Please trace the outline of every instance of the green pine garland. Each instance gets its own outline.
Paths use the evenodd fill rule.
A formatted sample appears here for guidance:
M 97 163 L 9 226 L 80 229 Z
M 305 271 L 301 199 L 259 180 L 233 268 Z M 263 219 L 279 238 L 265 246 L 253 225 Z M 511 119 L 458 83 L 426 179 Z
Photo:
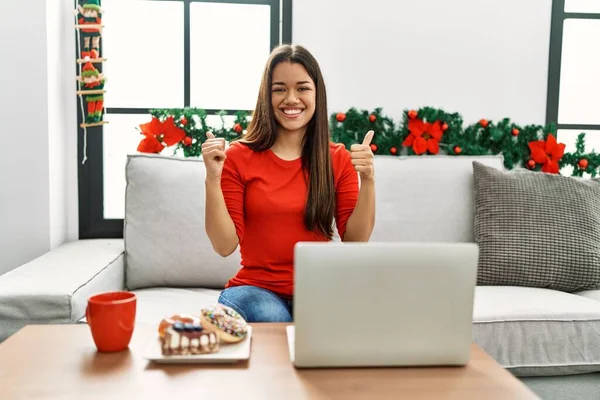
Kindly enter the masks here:
M 369 130 L 373 130 L 376 134 L 377 140 L 375 143 L 376 152 L 384 154 L 389 153 L 391 148 L 396 145 L 396 127 L 394 121 L 390 118 L 382 115 L 381 108 L 377 108 L 371 113 L 365 110 L 360 111 L 353 108 L 344 113 L 345 119 L 343 122 L 339 122 L 336 118 L 338 114 L 332 115 L 330 119 L 330 130 L 333 141 L 344 144 L 349 149 L 352 144 L 362 143 L 365 135 Z
M 186 145 L 182 142 L 178 143 L 174 149 L 175 154 L 178 150 L 182 150 L 185 157 L 201 157 L 201 145 L 206 139 L 206 133 L 211 132 L 217 137 L 221 137 L 230 142 L 241 137 L 242 132 L 246 130 L 249 122 L 248 113 L 242 111 L 238 112 L 232 128 L 226 128 L 224 118 L 226 112 L 222 111 L 217 114 L 221 117 L 221 125 L 214 127 L 209 126 L 206 121 L 208 115 L 205 110 L 196 108 L 179 108 L 175 109 L 154 109 L 150 110 L 150 114 L 162 121 L 171 116 L 173 116 L 177 126 L 184 130 L 187 136 L 193 139 L 191 145 Z
M 599 173 L 600 159 L 600 154 L 596 153 L 587 153 L 585 150 L 585 133 L 579 133 L 576 143 L 576 151 L 573 153 L 566 153 L 560 163 L 561 168 L 564 166 L 573 166 L 573 171 L 572 176 L 582 177 L 584 173 L 587 173 L 594 177 Z
M 547 140 L 550 134 L 556 137 L 556 125 L 552 123 L 545 125 L 519 125 L 506 118 L 498 122 L 481 120 L 464 128 L 462 117 L 457 113 L 448 113 L 441 109 L 425 107 L 417 110 L 405 110 L 398 128 L 394 128 L 393 122 L 387 123 L 376 129 L 366 116 L 371 115 L 368 111 L 351 108 L 345 113 L 334 113 L 331 118 L 332 141 L 345 144 L 349 148 L 350 144 L 358 142 L 370 128 L 375 131 L 372 148 L 375 154 L 386 155 L 414 155 L 415 153 L 411 147 L 403 146 L 404 141 L 410 135 L 409 124 L 411 117 L 431 123 L 438 121 L 446 126 L 439 144 L 440 154 L 457 155 L 503 155 L 506 169 L 523 168 L 540 171 L 542 166 L 532 161 L 529 143 L 534 141 Z M 565 154 L 559 162 L 559 167 L 573 166 L 572 176 L 582 176 L 587 173 L 594 177 L 600 173 L 600 154 L 585 152 L 585 133 L 580 133 L 577 142 L 577 152 Z M 391 121 L 386 117 L 381 115 L 381 109 L 376 109 L 377 116 L 385 121 Z
M 483 119 L 464 127 L 461 115 L 430 107 L 424 107 L 417 110 L 405 110 L 398 125 L 379 108 L 372 111 L 351 108 L 344 113 L 340 112 L 331 114 L 330 123 L 330 130 L 332 141 L 343 144 L 349 149 L 352 144 L 361 143 L 366 133 L 372 129 L 375 133 L 371 148 L 376 155 L 415 155 L 414 148 L 402 145 L 410 134 L 409 125 L 411 119 L 419 119 L 429 123 L 439 121 L 444 130 L 439 143 L 439 153 L 451 155 L 493 155 L 502 154 L 506 169 L 525 168 L 537 171 L 541 170 L 541 165 L 535 164 L 531 157 L 530 142 L 542 140 L 546 141 L 550 133 L 556 137 L 556 125 L 552 123 L 545 125 L 519 125 L 506 118 L 496 122 Z M 204 110 L 196 108 L 178 108 L 176 109 L 158 109 L 150 110 L 151 115 L 161 120 L 173 116 L 176 124 L 191 138 L 191 143 L 180 142 L 175 147 L 175 151 L 182 150 L 185 157 L 199 157 L 201 153 L 201 145 L 206 139 L 206 133 L 211 132 L 217 137 L 222 137 L 229 141 L 239 139 L 248 127 L 250 115 L 245 112 L 237 112 L 233 127 L 226 129 L 224 120 L 225 112 L 220 112 L 221 126 L 211 127 L 206 122 L 207 114 Z M 577 139 L 575 153 L 565 153 L 558 163 L 561 168 L 568 166 L 573 168 L 572 175 L 581 177 L 585 172 L 595 178 L 600 172 L 600 154 L 585 151 L 585 133 L 581 133 Z

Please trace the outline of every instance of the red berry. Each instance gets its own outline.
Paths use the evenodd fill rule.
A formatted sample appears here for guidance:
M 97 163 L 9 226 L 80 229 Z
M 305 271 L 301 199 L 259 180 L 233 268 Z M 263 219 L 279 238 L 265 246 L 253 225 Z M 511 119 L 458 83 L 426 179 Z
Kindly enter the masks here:
M 481 119 L 479 122 L 482 127 L 485 128 L 488 126 L 489 122 L 485 119 Z
M 337 121 L 342 122 L 346 119 L 346 115 L 343 113 L 337 113 L 336 117 Z
M 535 162 L 533 159 L 531 159 L 527 161 L 527 166 L 531 169 L 535 168 L 536 163 Z
M 447 123 L 443 123 L 442 126 L 442 130 L 445 131 L 449 128 L 449 127 Z
M 395 147 L 391 147 L 390 152 L 393 155 L 397 154 L 397 148 Z
M 372 152 L 376 152 L 378 148 L 379 147 L 375 144 L 371 144 L 370 147 L 372 151 Z
M 454 147 L 454 150 L 455 154 L 461 154 L 462 152 L 462 148 L 458 146 Z
M 182 119 L 180 121 L 183 126 L 187 125 L 188 121 L 185 117 L 182 117 Z
M 183 144 L 186 146 L 190 146 L 192 143 L 192 138 L 190 136 L 186 136 L 183 140 Z
M 372 123 L 374 123 L 376 120 L 376 116 L 373 114 L 372 113 L 369 117 L 369 121 Z
M 520 132 L 519 129 L 515 128 L 513 128 L 511 133 L 512 133 L 513 136 L 518 136 Z
M 578 162 L 578 164 L 579 168 L 583 170 L 587 169 L 587 168 L 589 164 L 587 159 L 580 159 Z
M 408 116 L 411 120 L 412 119 L 416 118 L 418 114 L 417 115 L 417 111 L 413 110 L 411 110 L 408 112 Z
M 241 125 L 242 124 L 236 123 L 233 128 L 234 131 L 239 134 L 240 133 L 241 133 L 243 129 Z

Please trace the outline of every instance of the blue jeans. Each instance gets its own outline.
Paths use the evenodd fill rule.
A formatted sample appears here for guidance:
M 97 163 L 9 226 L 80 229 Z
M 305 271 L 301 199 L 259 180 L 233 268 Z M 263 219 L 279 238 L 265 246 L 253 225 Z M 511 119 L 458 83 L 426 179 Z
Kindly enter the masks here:
M 247 322 L 293 322 L 293 301 L 282 297 L 268 290 L 253 286 L 237 286 L 228 288 L 221 292 L 218 301 L 219 303 L 230 307 L 237 311 Z

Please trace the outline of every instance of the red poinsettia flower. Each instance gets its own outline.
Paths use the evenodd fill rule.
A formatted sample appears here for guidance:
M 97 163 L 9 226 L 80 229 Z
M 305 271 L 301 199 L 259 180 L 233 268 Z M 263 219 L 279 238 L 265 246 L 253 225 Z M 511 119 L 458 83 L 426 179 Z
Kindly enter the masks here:
M 535 163 L 542 165 L 542 171 L 544 172 L 556 174 L 559 172 L 559 166 L 558 161 L 563 157 L 566 144 L 562 143 L 557 143 L 556 138 L 550 133 L 546 141 L 542 140 L 530 142 L 528 145 L 531 151 L 531 156 Z
M 145 124 L 141 124 L 140 127 L 141 133 L 146 136 L 157 136 L 161 134 L 163 130 L 163 124 L 158 118 L 154 117 L 152 117 L 151 121 Z
M 443 130 L 440 121 L 437 121 L 433 123 L 427 123 L 419 119 L 411 119 L 408 124 L 409 136 L 404 141 L 402 145 L 408 147 L 412 147 L 415 154 L 419 155 L 428 151 L 432 154 L 438 154 L 439 150 L 439 142 L 443 134 Z
M 139 144 L 137 150 L 138 152 L 147 153 L 159 153 L 163 150 L 165 146 L 154 136 L 146 136 Z
M 141 132 L 146 138 L 141 141 L 138 147 L 138 152 L 156 153 L 160 153 L 165 146 L 172 146 L 182 141 L 186 136 L 185 131 L 175 125 L 174 117 L 170 116 L 166 120 L 162 122 L 154 116 L 149 123 L 139 125 Z

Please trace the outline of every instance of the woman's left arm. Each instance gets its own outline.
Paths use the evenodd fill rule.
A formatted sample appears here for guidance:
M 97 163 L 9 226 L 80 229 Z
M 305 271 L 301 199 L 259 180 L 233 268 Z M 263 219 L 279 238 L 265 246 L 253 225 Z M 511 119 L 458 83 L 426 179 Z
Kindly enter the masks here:
M 355 208 L 347 222 L 345 234 L 342 238 L 344 242 L 368 242 L 374 228 L 375 220 L 375 188 L 373 158 L 374 158 L 370 145 L 374 132 L 370 130 L 366 135 L 362 144 L 355 144 L 351 146 L 351 160 L 355 170 L 359 172 L 360 176 L 360 188 L 358 197 Z

